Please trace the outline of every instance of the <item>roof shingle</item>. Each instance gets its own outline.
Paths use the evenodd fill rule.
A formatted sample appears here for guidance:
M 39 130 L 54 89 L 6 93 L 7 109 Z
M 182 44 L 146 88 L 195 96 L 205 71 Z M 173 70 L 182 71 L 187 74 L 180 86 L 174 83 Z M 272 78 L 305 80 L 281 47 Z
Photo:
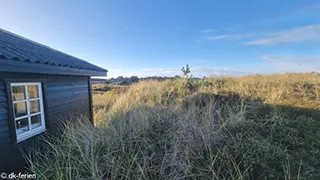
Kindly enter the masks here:
M 86 70 L 102 72 L 106 72 L 108 71 L 95 65 L 89 63 L 83 60 L 46 46 L 30 40 L 14 34 L 0 28 L 0 56 L 10 60 L 16 60 L 29 62 L 36 63 L 46 64 L 54 66 L 61 66 L 71 68 L 81 69 Z

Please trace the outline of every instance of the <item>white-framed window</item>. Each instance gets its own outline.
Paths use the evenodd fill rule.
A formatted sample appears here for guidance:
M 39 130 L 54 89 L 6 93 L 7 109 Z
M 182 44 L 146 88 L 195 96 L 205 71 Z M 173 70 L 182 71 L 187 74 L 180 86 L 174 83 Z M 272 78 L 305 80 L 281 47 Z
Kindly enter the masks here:
M 16 133 L 17 141 L 20 142 L 26 139 L 45 131 L 46 130 L 45 125 L 45 120 L 43 102 L 41 82 L 29 82 L 27 83 L 11 83 L 12 104 L 13 106 L 14 122 Z

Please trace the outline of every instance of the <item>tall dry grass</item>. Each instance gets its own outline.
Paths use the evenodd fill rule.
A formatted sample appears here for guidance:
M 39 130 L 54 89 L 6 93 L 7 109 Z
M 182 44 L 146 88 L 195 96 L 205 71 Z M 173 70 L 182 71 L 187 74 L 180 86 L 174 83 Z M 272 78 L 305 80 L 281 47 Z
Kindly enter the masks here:
M 320 109 L 320 73 L 289 73 L 287 74 L 265 75 L 264 76 L 260 75 L 240 77 L 236 78 L 212 79 L 209 80 L 215 82 L 220 81 L 225 82 L 217 89 L 217 93 L 223 92 L 225 91 L 239 94 L 242 96 L 253 98 L 260 98 L 265 103 L 280 105 L 284 105 L 316 109 Z
M 94 97 L 95 107 L 95 121 L 97 128 L 81 120 L 76 123 L 66 124 L 62 137 L 49 139 L 46 144 L 44 153 L 35 152 L 30 155 L 31 170 L 36 173 L 42 179 L 289 179 L 320 179 L 320 98 L 319 94 L 320 80 L 319 74 L 310 73 L 308 74 L 292 74 L 265 76 L 252 76 L 237 78 L 211 78 L 205 80 L 213 84 L 200 81 L 194 82 L 192 90 L 186 87 L 186 79 L 178 79 L 160 82 L 154 81 L 144 81 L 133 85 L 124 91 L 111 91 Z
M 211 85 L 198 85 L 195 90 L 190 91 L 185 87 L 186 79 L 177 79 L 160 82 L 156 81 L 145 81 L 132 85 L 127 91 L 109 91 L 101 95 L 94 96 L 94 100 L 96 109 L 96 122 L 106 122 L 106 120 L 112 119 L 113 116 L 127 112 L 132 106 L 142 105 L 153 106 L 165 106 L 174 104 L 177 105 L 181 103 L 184 99 L 198 93 L 206 93 L 224 95 L 238 95 L 246 99 L 252 99 L 259 100 L 266 104 L 298 107 L 305 108 L 316 109 L 320 110 L 320 75 L 316 73 L 300 73 L 295 74 L 280 74 L 264 76 L 260 75 L 240 77 L 233 77 L 209 78 L 204 80 L 213 84 Z M 104 109 L 99 110 L 99 107 L 104 107 Z

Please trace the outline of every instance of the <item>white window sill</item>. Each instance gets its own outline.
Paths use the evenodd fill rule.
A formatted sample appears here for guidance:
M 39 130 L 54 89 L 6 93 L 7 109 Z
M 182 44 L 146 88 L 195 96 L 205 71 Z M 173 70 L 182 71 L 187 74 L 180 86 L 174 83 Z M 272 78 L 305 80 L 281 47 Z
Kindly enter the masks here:
M 48 129 L 42 129 L 41 127 L 41 129 L 34 131 L 29 132 L 24 134 L 22 134 L 19 136 L 17 136 L 17 143 L 19 143 L 30 138 L 42 133 L 46 131 Z

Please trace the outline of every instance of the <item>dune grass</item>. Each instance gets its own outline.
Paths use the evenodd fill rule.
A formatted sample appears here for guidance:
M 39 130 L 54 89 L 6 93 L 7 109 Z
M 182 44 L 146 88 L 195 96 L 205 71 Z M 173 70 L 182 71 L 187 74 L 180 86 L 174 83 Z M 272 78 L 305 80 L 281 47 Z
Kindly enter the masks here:
M 66 124 L 62 136 L 55 138 L 50 138 L 45 142 L 44 152 L 34 151 L 30 156 L 30 169 L 42 179 L 289 179 L 320 179 L 320 75 L 315 73 L 261 76 L 251 76 L 235 78 L 225 77 L 194 81 L 191 88 L 186 85 L 187 79 L 177 79 L 159 82 L 155 81 L 143 81 L 132 85 L 124 90 L 118 89 L 94 95 L 96 128 L 91 125 L 85 120 L 80 119 L 76 122 Z

